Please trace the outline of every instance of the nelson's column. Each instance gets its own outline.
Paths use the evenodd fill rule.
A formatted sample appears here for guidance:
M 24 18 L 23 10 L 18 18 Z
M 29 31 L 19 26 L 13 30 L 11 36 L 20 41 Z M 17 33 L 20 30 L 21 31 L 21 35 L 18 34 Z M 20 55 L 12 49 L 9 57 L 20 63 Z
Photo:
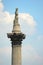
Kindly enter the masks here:
M 11 40 L 12 48 L 12 64 L 10 65 L 21 65 L 21 48 L 22 40 L 25 39 L 25 35 L 21 32 L 20 26 L 18 22 L 18 8 L 16 8 L 15 14 L 15 18 L 13 24 L 13 28 L 12 33 L 7 33 L 8 38 L 12 39 Z

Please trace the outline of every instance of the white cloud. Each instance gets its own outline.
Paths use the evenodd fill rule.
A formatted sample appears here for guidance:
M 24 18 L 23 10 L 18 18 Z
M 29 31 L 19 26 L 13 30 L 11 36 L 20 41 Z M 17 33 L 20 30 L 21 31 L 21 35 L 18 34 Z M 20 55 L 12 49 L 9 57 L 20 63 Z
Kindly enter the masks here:
M 0 11 L 2 11 L 4 7 L 3 3 L 1 1 L 0 3 Z
M 14 15 L 11 15 L 8 11 L 4 11 L 4 6 L 2 2 L 0 2 L 0 22 L 6 23 L 7 21 L 7 23 L 12 22 Z
M 22 49 L 22 61 L 25 63 L 23 64 L 28 63 L 28 65 L 30 61 L 30 63 L 34 63 L 36 61 L 39 63 L 43 63 L 43 61 L 42 57 L 40 57 L 33 47 L 30 45 L 26 45 L 24 46 L 23 44 Z M 11 51 L 12 51 L 11 47 L 3 47 L 5 48 L 0 48 L 0 61 L 1 59 L 0 63 L 4 61 L 1 60 L 3 60 L 3 56 L 7 58 L 10 56 L 10 60 L 11 58 Z
M 43 35 L 40 35 L 36 38 L 39 40 L 43 40 Z
M 13 14 L 12 16 L 9 12 L 5 11 L 4 14 L 4 21 L 8 23 L 11 22 L 12 24 L 13 18 Z
M 11 47 L 2 47 L 4 48 L 0 48 L 0 55 L 1 55 L 5 54 L 3 55 L 7 56 L 11 55 Z
M 39 60 L 37 61 L 41 60 L 41 58 L 35 50 L 31 45 L 27 45 L 23 46 L 23 50 L 22 48 L 23 52 L 23 56 L 25 60 L 29 60 L 32 61 Z
M 31 26 L 32 27 L 36 26 L 36 23 L 33 17 L 28 13 L 21 13 L 19 16 L 23 21 L 28 23 L 30 27 Z
M 36 51 L 32 46 L 28 44 L 29 45 L 24 45 L 22 48 L 22 61 L 25 65 L 28 64 L 26 65 L 30 64 L 31 65 L 36 62 L 36 63 L 40 64 L 41 62 L 43 65 L 43 59 Z
M 35 32 L 36 32 L 36 26 L 37 24 L 33 17 L 34 16 L 32 16 L 28 13 L 19 13 L 19 19 L 20 23 L 24 24 L 23 23 L 25 24 L 25 27 L 23 27 L 25 31 L 26 32 L 31 35 L 32 34 Z M 0 22 L 2 23 L 8 23 L 10 26 L 10 23 L 12 23 L 14 19 L 14 14 L 10 14 L 8 11 L 3 11 L 4 6 L 2 2 L 0 4 Z M 28 24 L 28 28 L 27 26 Z M 6 24 L 6 25 L 7 25 L 8 24 Z M 22 26 L 23 26 L 23 25 L 22 24 Z M 6 27 L 5 26 L 5 28 L 6 28 Z
M 7 65 L 11 64 L 11 47 L 2 47 L 4 48 L 0 48 L 0 65 Z
M 21 13 L 19 14 L 19 18 L 21 23 L 22 22 L 23 23 L 22 26 L 23 26 L 23 24 L 27 24 L 25 25 L 25 31 L 26 31 L 26 33 L 28 33 L 30 35 L 34 34 L 36 32 L 36 26 L 37 26 L 37 24 L 36 21 L 34 19 L 33 16 L 30 15 L 29 13 Z M 24 23 L 23 22 L 24 22 Z
M 1 0 L 0 0 L 1 3 L 3 1 Z
M 7 23 L 12 23 L 14 15 L 11 15 L 9 12 L 5 11 L 1 11 L 0 14 L 0 22 Z
M 2 2 L 0 2 L 0 24 L 1 22 L 0 27 L 0 32 L 2 32 L 1 37 L 9 28 L 9 30 L 11 29 L 6 26 L 8 25 L 9 27 L 11 23 L 12 23 L 14 19 L 14 14 L 11 14 L 7 11 L 3 11 L 4 6 Z M 24 23 L 25 25 L 26 26 L 22 28 L 24 28 L 26 32 L 25 33 L 29 32 L 28 33 L 28 34 L 32 34 L 37 30 L 35 29 L 37 24 L 36 21 L 35 21 L 33 16 L 32 16 L 28 13 L 20 13 L 19 15 L 20 23 Z M 22 49 L 23 53 L 23 61 L 27 62 L 29 64 L 28 62 L 31 61 L 29 62 L 34 62 L 36 59 L 36 61 L 40 61 L 41 63 L 42 59 L 31 45 L 25 45 L 25 47 L 24 45 Z M 2 58 L 1 59 L 1 55 L 4 55 L 5 58 L 6 55 L 6 59 L 10 54 L 11 56 L 11 47 L 3 47 L 5 48 L 0 48 L 0 60 L 4 58 Z M 37 38 L 40 39 L 40 37 Z M 2 62 L 1 60 L 0 63 Z M 0 1 L 1 1 L 2 0 L 0 0 Z
M 22 13 L 19 15 L 19 19 L 21 24 L 22 23 L 23 25 L 22 26 L 25 24 L 25 28 L 23 27 L 26 32 L 28 32 L 30 35 L 33 34 L 36 30 L 35 28 L 36 28 L 36 23 L 33 18 L 31 17 L 31 15 L 25 13 L 25 14 L 23 14 Z M 7 23 L 10 25 L 10 23 L 12 23 L 14 19 L 14 14 L 11 14 L 9 12 L 5 11 L 4 12 L 2 11 L 2 12 L 0 12 L 0 22 Z M 23 22 L 25 23 L 23 24 Z M 27 27 L 28 24 L 28 27 Z M 23 15 L 23 16 L 22 16 Z M 22 21 L 22 22 L 21 21 Z M 25 21 L 25 22 L 24 22 Z M 29 32 L 28 31 L 29 31 Z
M 0 64 L 2 64 L 1 58 L 0 60 Z

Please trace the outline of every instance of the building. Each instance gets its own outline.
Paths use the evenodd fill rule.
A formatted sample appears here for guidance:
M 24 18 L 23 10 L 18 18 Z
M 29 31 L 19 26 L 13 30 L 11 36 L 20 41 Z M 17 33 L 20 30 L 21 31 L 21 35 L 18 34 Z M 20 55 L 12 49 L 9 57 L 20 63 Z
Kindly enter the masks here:
M 8 38 L 12 39 L 11 40 L 12 48 L 12 64 L 10 65 L 21 65 L 21 50 L 22 40 L 25 39 L 25 35 L 21 32 L 20 25 L 18 22 L 18 8 L 16 8 L 15 14 L 15 18 L 13 24 L 13 28 L 12 33 L 7 33 Z

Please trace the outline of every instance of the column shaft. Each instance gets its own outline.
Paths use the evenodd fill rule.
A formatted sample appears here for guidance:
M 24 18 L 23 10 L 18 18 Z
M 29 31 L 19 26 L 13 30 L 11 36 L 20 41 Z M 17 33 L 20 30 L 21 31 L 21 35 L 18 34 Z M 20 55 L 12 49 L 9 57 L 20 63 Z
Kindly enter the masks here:
M 12 65 L 21 65 L 21 45 L 12 45 Z

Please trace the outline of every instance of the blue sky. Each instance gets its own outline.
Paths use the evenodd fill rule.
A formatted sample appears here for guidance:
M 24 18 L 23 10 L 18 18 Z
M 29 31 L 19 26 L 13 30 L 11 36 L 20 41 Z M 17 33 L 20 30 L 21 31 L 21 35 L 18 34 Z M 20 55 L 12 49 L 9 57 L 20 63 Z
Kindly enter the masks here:
M 21 26 L 21 31 L 26 34 L 26 38 L 27 39 L 23 40 L 22 45 L 22 65 L 43 65 L 43 0 L 25 0 L 27 1 L 23 0 L 0 0 L 0 65 L 11 65 L 11 43 L 10 39 L 7 38 L 7 33 L 9 32 L 10 33 L 12 31 L 13 25 L 14 16 L 15 12 L 15 8 L 18 8 L 19 12 L 19 22 Z

